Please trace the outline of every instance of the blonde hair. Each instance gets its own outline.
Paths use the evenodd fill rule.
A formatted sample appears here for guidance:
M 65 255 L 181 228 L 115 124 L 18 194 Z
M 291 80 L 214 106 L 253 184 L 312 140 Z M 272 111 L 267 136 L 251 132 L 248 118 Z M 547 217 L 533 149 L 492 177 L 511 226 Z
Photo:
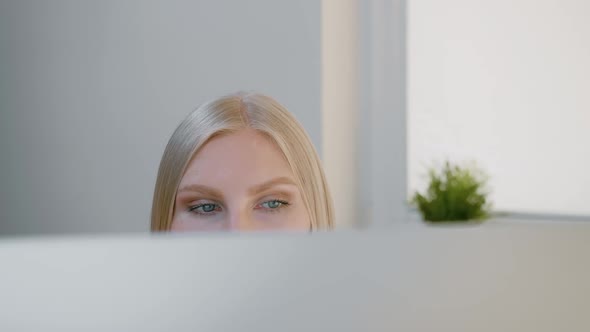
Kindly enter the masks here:
M 266 134 L 279 147 L 291 168 L 300 191 L 311 222 L 311 229 L 331 229 L 333 225 L 333 206 L 326 179 L 317 153 L 311 141 L 300 123 L 280 104 L 270 97 L 258 94 L 239 93 L 220 98 L 202 105 L 186 117 L 173 133 L 166 147 L 161 160 L 154 192 L 151 217 L 151 231 L 168 231 L 171 227 L 177 190 L 181 179 L 190 160 L 206 142 L 215 136 L 233 132 L 246 128 L 251 128 Z

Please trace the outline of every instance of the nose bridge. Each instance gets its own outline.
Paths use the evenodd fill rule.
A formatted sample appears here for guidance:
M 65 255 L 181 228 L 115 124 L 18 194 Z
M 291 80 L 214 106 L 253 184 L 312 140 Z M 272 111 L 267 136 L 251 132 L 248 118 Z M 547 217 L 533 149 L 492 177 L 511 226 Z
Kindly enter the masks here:
M 242 231 L 251 230 L 253 224 L 251 219 L 251 215 L 245 208 L 241 207 L 241 208 L 237 207 L 231 210 L 229 214 L 228 227 L 230 231 Z

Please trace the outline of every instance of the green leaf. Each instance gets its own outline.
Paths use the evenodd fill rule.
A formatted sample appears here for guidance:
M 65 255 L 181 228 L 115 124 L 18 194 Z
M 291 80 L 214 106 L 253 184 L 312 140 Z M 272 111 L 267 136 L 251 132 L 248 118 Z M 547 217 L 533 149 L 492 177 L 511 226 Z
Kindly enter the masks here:
M 424 220 L 434 222 L 451 221 L 483 220 L 489 216 L 491 205 L 487 197 L 488 195 L 486 188 L 488 177 L 484 172 L 475 166 L 469 167 L 464 167 L 452 164 L 448 160 L 440 171 L 433 168 L 428 170 L 429 183 L 425 193 L 416 192 L 411 199 L 411 204 L 418 208 Z

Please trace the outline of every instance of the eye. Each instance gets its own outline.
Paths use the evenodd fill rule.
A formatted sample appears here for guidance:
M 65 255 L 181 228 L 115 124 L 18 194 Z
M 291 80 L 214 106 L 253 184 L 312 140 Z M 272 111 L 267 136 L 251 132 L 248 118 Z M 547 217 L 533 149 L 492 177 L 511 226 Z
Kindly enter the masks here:
M 205 215 L 209 215 L 214 214 L 214 212 L 222 210 L 221 209 L 221 208 L 218 204 L 212 203 L 203 203 L 205 204 L 201 204 L 189 207 L 189 211 L 198 214 Z
M 280 200 L 269 200 L 259 204 L 259 207 L 263 209 L 274 210 L 278 209 L 289 204 L 288 202 Z

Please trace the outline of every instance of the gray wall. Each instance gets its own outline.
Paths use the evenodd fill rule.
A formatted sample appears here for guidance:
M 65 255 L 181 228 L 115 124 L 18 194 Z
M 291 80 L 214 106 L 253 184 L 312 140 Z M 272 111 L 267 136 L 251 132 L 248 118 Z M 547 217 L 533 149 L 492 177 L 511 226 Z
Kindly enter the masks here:
M 360 74 L 359 93 L 360 97 L 358 145 L 359 157 L 359 206 L 363 212 L 358 223 L 362 226 L 386 226 L 392 223 L 406 222 L 410 218 L 406 194 L 407 178 L 407 143 L 406 122 L 407 116 L 406 93 L 406 0 L 378 0 L 364 1 L 360 0 L 359 4 L 360 38 Z
M 321 147 L 320 79 L 320 1 L 267 0 L 239 1 L 202 0 L 196 1 L 14 1 L 0 1 L 0 235 L 15 234 L 143 231 L 148 229 L 151 200 L 159 159 L 169 136 L 181 119 L 203 101 L 237 90 L 257 90 L 272 95 L 288 107 L 305 126 L 317 147 Z

